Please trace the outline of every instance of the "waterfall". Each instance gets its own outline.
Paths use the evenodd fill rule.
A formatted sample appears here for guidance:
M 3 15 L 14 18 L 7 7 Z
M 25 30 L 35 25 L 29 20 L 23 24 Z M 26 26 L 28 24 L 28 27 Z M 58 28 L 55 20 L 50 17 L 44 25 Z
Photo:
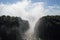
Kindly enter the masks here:
M 29 21 L 29 25 L 30 27 L 25 33 L 25 35 L 24 40 L 26 39 L 27 40 L 36 40 L 35 36 L 34 35 L 34 31 L 35 25 L 38 20 L 40 17 L 38 17 L 38 18 L 32 21 L 31 22 L 32 19 L 27 20 Z

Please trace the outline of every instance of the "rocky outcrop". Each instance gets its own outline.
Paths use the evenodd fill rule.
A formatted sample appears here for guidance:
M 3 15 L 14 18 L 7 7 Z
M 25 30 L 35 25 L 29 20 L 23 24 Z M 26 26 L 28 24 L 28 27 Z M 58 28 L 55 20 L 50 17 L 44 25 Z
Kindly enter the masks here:
M 45 40 L 60 40 L 60 16 L 45 16 L 41 18 L 40 18 L 36 24 L 35 29 L 36 38 L 39 39 L 39 38 Z
M 23 20 L 19 17 L 14 17 L 8 16 L 2 15 L 4 16 L 0 16 L 0 40 L 23 40 L 22 36 L 23 36 L 25 32 L 29 29 L 29 25 L 28 21 L 24 20 Z

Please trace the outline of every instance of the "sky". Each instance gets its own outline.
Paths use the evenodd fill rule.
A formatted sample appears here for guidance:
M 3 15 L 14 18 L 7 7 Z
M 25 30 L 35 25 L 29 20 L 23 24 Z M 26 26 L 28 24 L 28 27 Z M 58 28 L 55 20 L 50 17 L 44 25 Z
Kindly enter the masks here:
M 4 15 L 17 16 L 22 17 L 24 19 L 28 19 L 26 20 L 33 19 L 30 21 L 32 21 L 39 18 L 40 17 L 44 16 L 45 15 L 60 15 L 60 0 L 0 0 L 0 15 Z
M 30 0 L 33 2 L 46 2 L 48 6 L 49 5 L 60 5 L 60 0 Z M 15 3 L 19 1 L 23 1 L 21 0 L 0 0 L 0 4 L 1 2 L 4 3 Z

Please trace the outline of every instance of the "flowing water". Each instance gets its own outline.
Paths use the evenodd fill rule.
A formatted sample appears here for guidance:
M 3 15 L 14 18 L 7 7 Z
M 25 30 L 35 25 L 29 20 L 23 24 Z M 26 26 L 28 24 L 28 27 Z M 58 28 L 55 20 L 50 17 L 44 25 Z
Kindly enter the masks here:
M 28 29 L 25 33 L 24 40 L 38 40 L 35 38 L 34 31 L 35 25 L 39 18 L 33 21 L 29 20 L 28 19 L 29 23 L 29 27 L 30 25 L 29 31 Z

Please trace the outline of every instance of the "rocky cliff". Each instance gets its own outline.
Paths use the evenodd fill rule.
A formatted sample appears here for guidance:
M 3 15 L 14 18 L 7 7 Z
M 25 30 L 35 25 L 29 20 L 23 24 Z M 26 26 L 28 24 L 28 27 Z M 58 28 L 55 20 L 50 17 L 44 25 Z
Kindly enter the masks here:
M 35 29 L 35 33 L 38 40 L 39 38 L 45 40 L 60 40 L 60 16 L 56 15 L 58 16 L 45 16 L 39 19 L 37 23 L 36 24 Z
M 23 40 L 23 36 L 25 32 L 29 29 L 29 25 L 28 21 L 24 20 L 19 17 L 13 17 L 15 16 L 10 17 L 12 16 L 8 16 L 2 15 L 4 16 L 0 16 L 0 40 Z

